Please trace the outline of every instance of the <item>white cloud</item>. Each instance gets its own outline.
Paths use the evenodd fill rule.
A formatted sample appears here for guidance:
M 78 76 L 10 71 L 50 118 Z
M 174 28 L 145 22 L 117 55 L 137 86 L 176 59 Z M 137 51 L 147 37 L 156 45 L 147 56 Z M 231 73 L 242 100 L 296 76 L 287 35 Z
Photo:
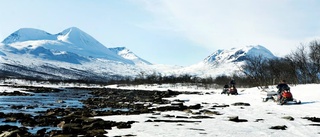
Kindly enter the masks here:
M 316 1 L 306 1 L 302 2 L 290 0 L 279 1 L 275 0 L 261 1 L 263 0 L 244 0 L 240 1 L 236 0 L 226 0 L 222 1 L 210 0 L 162 0 L 160 1 L 142 1 L 147 9 L 153 13 L 155 18 L 153 22 L 149 26 L 157 27 L 159 29 L 165 29 L 171 33 L 173 32 L 182 35 L 195 42 L 201 46 L 211 50 L 221 49 L 249 45 L 255 45 L 259 44 L 265 46 L 274 52 L 287 47 L 290 49 L 294 49 L 302 42 L 311 37 L 314 37 L 319 34 L 320 30 L 319 31 L 320 20 L 318 19 L 320 11 L 315 4 Z M 289 50 L 285 53 L 274 53 L 283 55 L 291 52 Z

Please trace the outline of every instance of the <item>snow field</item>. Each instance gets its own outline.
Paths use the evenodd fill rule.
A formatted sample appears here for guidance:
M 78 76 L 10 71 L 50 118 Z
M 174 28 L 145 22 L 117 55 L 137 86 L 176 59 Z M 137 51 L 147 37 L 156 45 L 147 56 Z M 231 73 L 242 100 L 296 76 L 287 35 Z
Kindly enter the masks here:
M 203 107 L 201 110 L 206 109 L 212 111 L 217 111 L 223 115 L 208 115 L 214 117 L 213 119 L 184 119 L 182 120 L 195 121 L 200 121 L 202 122 L 190 123 L 179 123 L 157 122 L 144 122 L 150 119 L 177 119 L 175 118 L 163 117 L 167 115 L 178 116 L 191 116 L 195 114 L 187 112 L 172 111 L 166 112 L 160 112 L 156 115 L 152 114 L 146 114 L 127 116 L 109 116 L 97 117 L 105 120 L 122 121 L 138 121 L 138 123 L 134 123 L 130 129 L 119 129 L 115 128 L 111 130 L 107 130 L 108 136 L 127 135 L 135 135 L 141 137 L 189 137 L 206 136 L 210 137 L 215 136 L 220 136 L 229 137 L 236 136 L 255 137 L 259 136 L 278 137 L 278 136 L 285 137 L 299 136 L 306 137 L 315 137 L 320 136 L 320 126 L 311 126 L 308 124 L 317 124 L 302 118 L 303 117 L 320 117 L 320 113 L 319 109 L 320 105 L 320 92 L 313 89 L 320 89 L 320 84 L 310 84 L 306 85 L 291 86 L 291 91 L 294 97 L 302 101 L 302 104 L 298 105 L 278 105 L 274 102 L 270 101 L 266 102 L 262 102 L 262 98 L 261 90 L 256 88 L 238 89 L 240 95 L 236 96 L 221 95 L 220 93 L 223 89 L 211 90 L 203 90 L 204 94 L 197 95 L 193 94 L 189 95 L 182 94 L 168 100 L 172 100 L 178 99 L 187 101 L 184 105 L 192 105 L 200 103 Z M 228 120 L 230 116 L 237 116 L 241 119 L 245 119 L 249 121 L 236 123 Z M 283 125 L 287 126 L 287 130 L 274 130 L 269 128 L 273 126 L 281 126 Z M 236 106 L 230 105 L 237 102 L 249 103 L 251 106 Z M 229 105 L 229 107 L 212 109 L 212 106 L 217 104 L 220 105 L 224 104 Z M 294 117 L 293 121 L 282 118 L 289 116 Z M 275 90 L 273 85 L 270 90 Z M 192 110 L 194 113 L 200 110 Z M 207 115 L 202 113 L 199 115 Z

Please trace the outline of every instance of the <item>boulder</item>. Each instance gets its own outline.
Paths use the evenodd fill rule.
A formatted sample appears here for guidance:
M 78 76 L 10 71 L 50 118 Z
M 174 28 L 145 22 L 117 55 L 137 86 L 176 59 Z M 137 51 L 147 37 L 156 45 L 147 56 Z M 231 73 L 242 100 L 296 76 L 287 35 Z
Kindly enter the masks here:
M 287 126 L 285 125 L 280 125 L 276 126 L 273 126 L 268 129 L 282 130 L 286 130 Z

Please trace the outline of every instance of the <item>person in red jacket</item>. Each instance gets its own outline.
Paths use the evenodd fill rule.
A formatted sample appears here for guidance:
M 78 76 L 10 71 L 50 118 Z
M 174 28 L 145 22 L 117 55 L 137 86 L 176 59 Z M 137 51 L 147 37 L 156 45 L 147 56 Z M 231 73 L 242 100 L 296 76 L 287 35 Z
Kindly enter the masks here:
M 277 86 L 278 91 L 277 91 L 279 99 L 280 101 L 282 97 L 281 95 L 284 90 L 285 90 L 289 91 L 290 89 L 290 88 L 286 82 L 286 80 L 282 80 Z

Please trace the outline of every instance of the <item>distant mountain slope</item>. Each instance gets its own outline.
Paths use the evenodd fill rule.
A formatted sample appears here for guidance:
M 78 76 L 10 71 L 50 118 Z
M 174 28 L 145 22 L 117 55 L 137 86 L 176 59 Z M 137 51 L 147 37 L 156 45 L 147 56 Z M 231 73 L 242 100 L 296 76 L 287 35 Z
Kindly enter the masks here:
M 151 65 L 153 64 L 141 58 L 128 49 L 124 47 L 116 47 L 114 48 L 109 48 L 109 50 L 113 51 L 115 53 L 124 58 L 132 61 L 136 64 L 140 64 Z

